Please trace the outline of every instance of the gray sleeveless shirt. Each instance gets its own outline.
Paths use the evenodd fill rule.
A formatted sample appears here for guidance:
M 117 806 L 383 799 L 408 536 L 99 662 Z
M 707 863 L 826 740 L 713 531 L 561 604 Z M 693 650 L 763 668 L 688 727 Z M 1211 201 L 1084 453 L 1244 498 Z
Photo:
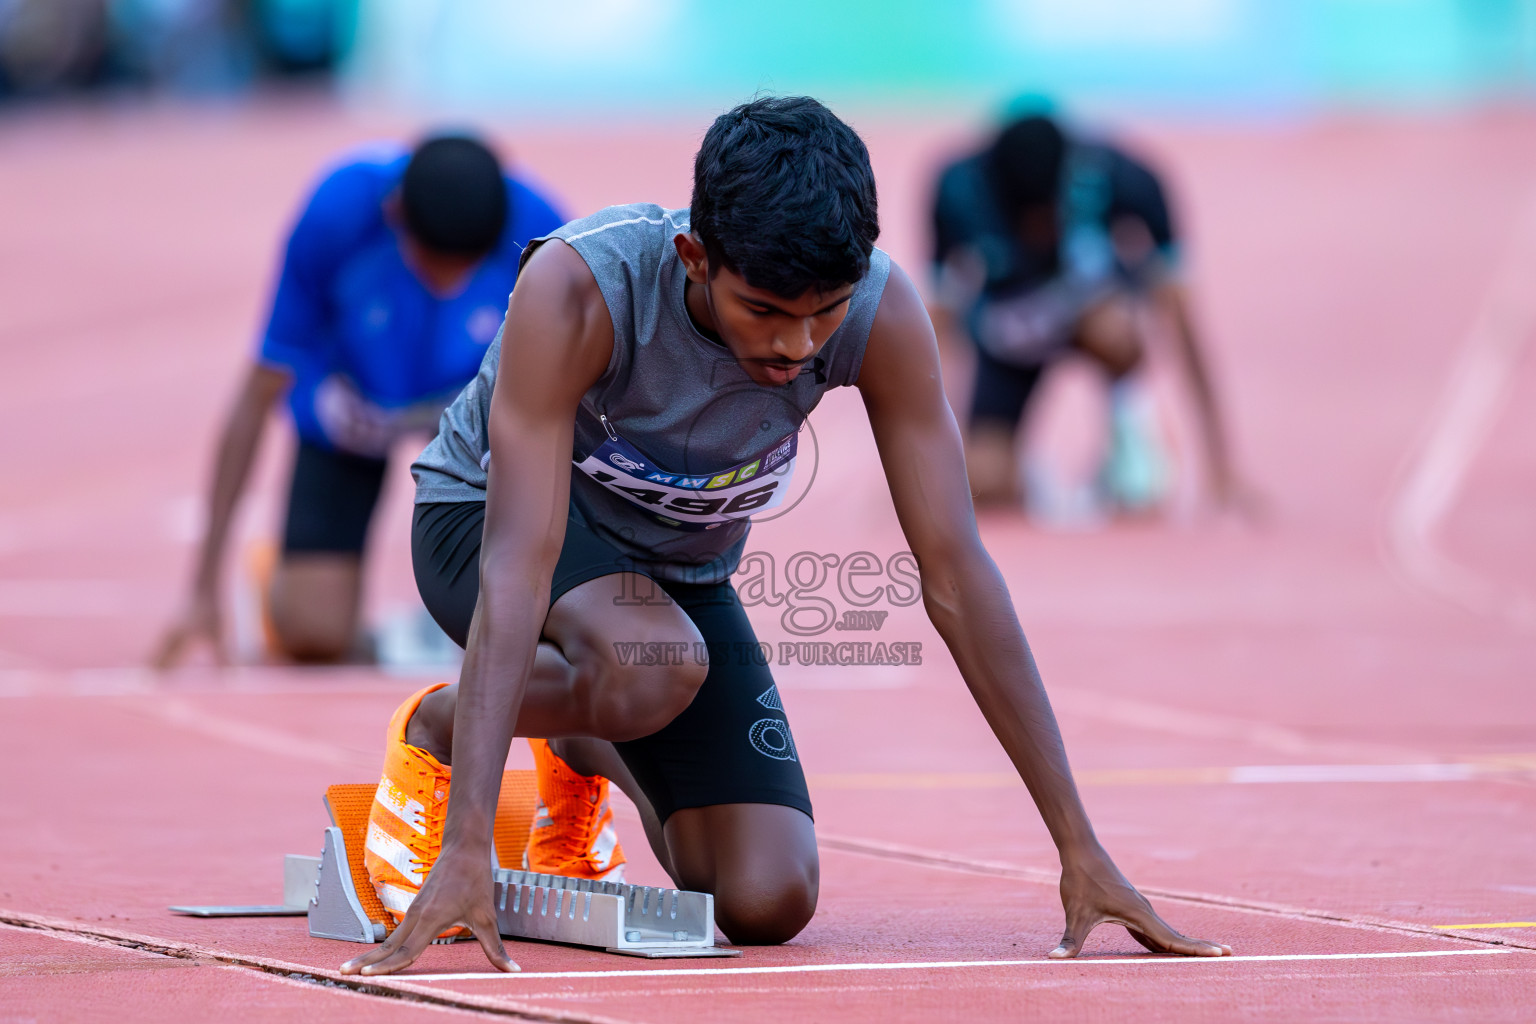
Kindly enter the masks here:
M 531 243 L 523 259 L 549 237 L 573 246 L 593 273 L 614 324 L 613 354 L 604 373 L 582 398 L 575 421 L 570 514 L 651 575 L 680 582 L 712 583 L 728 579 L 738 564 L 753 515 L 780 507 L 795 471 L 800 426 L 828 388 L 855 385 L 890 266 L 887 254 L 875 248 L 867 275 L 855 286 L 844 321 L 794 381 L 777 389 L 756 384 L 723 346 L 704 337 L 693 324 L 684 306 L 685 272 L 672 238 L 689 230 L 689 211 L 639 204 L 607 208 Z M 442 415 L 438 434 L 413 465 L 417 503 L 484 501 L 489 462 L 487 422 L 501 347 L 499 332 L 476 377 Z

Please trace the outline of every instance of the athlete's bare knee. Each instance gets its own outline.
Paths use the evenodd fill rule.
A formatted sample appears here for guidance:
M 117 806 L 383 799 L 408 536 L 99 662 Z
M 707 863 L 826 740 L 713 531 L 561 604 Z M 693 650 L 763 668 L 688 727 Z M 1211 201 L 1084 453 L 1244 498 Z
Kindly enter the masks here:
M 985 425 L 972 426 L 965 448 L 967 471 L 974 502 L 979 505 L 1015 502 L 1019 496 L 1019 484 L 1012 430 Z
M 716 922 L 729 940 L 736 945 L 774 945 L 789 941 L 801 932 L 815 914 L 819 888 L 816 864 L 790 866 L 776 878 L 739 876 L 719 878 L 715 887 Z
M 360 570 L 358 561 L 354 556 L 328 554 L 306 555 L 284 557 L 275 571 L 267 600 L 267 610 L 274 637 L 283 654 L 301 662 L 333 662 L 347 660 L 359 654 L 357 629 Z
M 663 677 L 653 682 L 653 699 L 654 715 L 662 719 L 651 731 L 660 729 L 679 715 L 692 703 L 708 674 L 708 657 L 702 642 L 690 643 L 681 664 L 667 666 Z
M 609 687 L 611 695 L 595 708 L 594 735 L 615 742 L 638 739 L 661 730 L 687 708 L 698 691 L 702 676 L 688 666 L 659 666 L 649 669 L 627 669 L 619 682 Z
M 1076 346 L 1096 361 L 1111 377 L 1120 377 L 1134 370 L 1143 358 L 1144 348 L 1134 308 L 1129 301 L 1118 299 L 1106 302 L 1086 313 L 1080 322 L 1076 338 Z
M 272 625 L 276 640 L 283 654 L 296 661 L 311 663 L 327 663 L 347 660 L 355 653 L 356 639 L 348 629 L 338 628 L 333 624 L 286 620 L 274 615 Z
M 595 736 L 612 741 L 634 740 L 660 730 L 690 705 L 707 675 L 708 661 L 696 631 L 689 622 L 685 630 L 664 622 L 652 622 L 637 627 L 631 639 L 615 641 L 578 669 L 595 677 L 590 679 L 592 731 Z
M 269 605 L 269 617 L 274 639 L 284 655 L 301 662 L 333 662 L 345 660 L 352 654 L 355 646 L 354 625 L 351 616 L 320 613 L 310 600 L 284 600 L 279 591 Z

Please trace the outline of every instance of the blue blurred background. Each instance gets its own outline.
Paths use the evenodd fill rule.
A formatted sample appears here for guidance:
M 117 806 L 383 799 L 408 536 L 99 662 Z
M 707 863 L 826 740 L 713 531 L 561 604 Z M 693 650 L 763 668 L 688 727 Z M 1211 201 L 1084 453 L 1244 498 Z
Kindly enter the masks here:
M 517 0 L 0 0 L 0 94 L 16 99 L 83 89 L 131 91 L 145 87 L 197 94 L 228 94 L 270 79 L 333 76 L 349 95 L 418 105 L 529 111 L 718 109 L 758 90 L 813 93 L 838 103 L 866 100 L 1000 104 L 1020 95 L 1051 94 L 1080 106 L 1212 114 L 1303 111 L 1319 107 L 1445 106 L 1529 98 L 1536 90 L 1536 0 L 839 0 L 781 0 L 773 4 L 722 3 L 718 0 L 565 0 L 559 4 Z

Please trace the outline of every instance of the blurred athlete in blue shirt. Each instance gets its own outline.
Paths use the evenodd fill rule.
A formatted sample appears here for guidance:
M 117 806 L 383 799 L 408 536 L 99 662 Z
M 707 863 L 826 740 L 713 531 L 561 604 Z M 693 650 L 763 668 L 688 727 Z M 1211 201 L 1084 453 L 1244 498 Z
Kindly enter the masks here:
M 1160 450 L 1151 441 L 1151 414 L 1134 375 L 1144 355 L 1143 308 L 1162 313 L 1176 338 L 1197 405 L 1214 495 L 1223 506 L 1252 500 L 1234 474 L 1227 439 L 1179 275 L 1178 238 L 1162 185 L 1151 169 L 1115 147 L 1068 136 L 1051 118 L 1030 115 L 1008 123 L 988 148 L 944 169 L 937 187 L 933 215 L 934 257 L 940 313 L 975 343 L 977 362 L 971 407 L 966 426 L 967 464 L 977 503 L 1015 503 L 1022 492 L 1013 442 L 1025 409 L 1046 365 L 1072 351 L 1098 362 L 1111 381 L 1109 449 L 1099 478 L 1101 496 L 1119 511 L 1148 511 L 1161 500 L 1168 484 Z
M 362 548 L 393 444 L 406 433 L 432 434 L 440 413 L 474 375 L 503 318 L 523 246 L 564 223 L 546 199 L 504 172 L 487 146 L 466 137 L 436 137 L 410 152 L 399 146 L 378 146 L 350 154 L 326 174 L 308 201 L 288 241 L 267 330 L 222 434 L 208 507 L 208 519 L 189 602 L 162 642 L 155 661 L 168 666 L 195 640 L 208 640 L 222 657 L 220 573 L 231 520 L 272 406 L 286 393 L 298 438 L 282 548 L 268 597 L 269 638 L 289 657 L 307 661 L 343 660 L 357 651 Z

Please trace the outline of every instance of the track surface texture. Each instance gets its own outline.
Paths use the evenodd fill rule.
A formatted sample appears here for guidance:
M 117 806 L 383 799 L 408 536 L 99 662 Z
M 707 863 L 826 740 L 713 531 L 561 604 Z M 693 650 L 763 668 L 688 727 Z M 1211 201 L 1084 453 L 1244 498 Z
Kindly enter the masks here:
M 1171 176 L 1189 233 L 1190 273 L 1244 464 L 1271 504 L 1260 526 L 1205 515 L 1188 499 L 1165 521 L 1065 532 L 992 513 L 981 521 L 1046 677 L 1093 820 L 1113 855 L 1178 928 L 1232 945 L 1232 961 L 1159 961 L 1113 926 L 1095 933 L 1081 962 L 1047 962 L 1062 925 L 1049 838 L 918 606 L 892 603 L 879 632 L 825 637 L 922 643 L 921 667 L 777 669 L 815 802 L 824 864 L 820 912 L 796 941 L 727 961 L 651 963 L 531 943 L 511 948 L 525 974 L 493 977 L 475 946 L 433 947 L 407 976 L 345 983 L 334 972 L 358 947 L 308 938 L 302 919 L 202 920 L 169 915 L 167 904 L 275 901 L 284 852 L 318 853 L 325 784 L 373 778 L 390 709 L 422 681 L 365 669 L 189 666 L 161 678 L 138 667 L 181 596 L 214 434 L 256 333 L 284 226 L 318 165 L 348 143 L 415 132 L 417 123 L 291 99 L 229 107 L 56 109 L 1 118 L 0 428 L 9 439 L 0 510 L 0 744 L 14 772 L 0 807 L 0 1020 L 392 1020 L 419 1014 L 667 1024 L 725 1020 L 1527 1020 L 1536 990 L 1536 928 L 1493 927 L 1536 920 L 1536 642 L 1528 609 L 1536 571 L 1536 362 L 1524 352 L 1532 328 L 1536 123 L 1519 113 L 1422 120 L 1327 120 L 1240 128 L 1135 124 L 1128 136 Z M 620 200 L 685 203 L 700 122 L 500 126 L 496 137 L 577 214 Z M 904 548 L 856 394 L 834 393 L 815 416 L 816 478 L 796 511 L 756 529 L 749 547 L 785 562 L 797 552 L 890 555 Z M 938 162 L 968 140 L 963 126 L 858 115 L 880 174 L 886 249 L 922 278 L 925 186 Z M 369 606 L 376 617 L 412 600 L 404 458 L 373 528 Z M 274 535 L 292 440 L 279 429 L 265 447 L 241 535 Z M 1095 389 L 1070 367 L 1047 394 L 1037 431 L 1070 446 Z M 630 808 L 621 820 L 636 882 L 662 882 Z M 789 640 L 774 607 L 751 610 L 766 642 Z M 953 353 L 948 387 L 963 399 L 969 368 Z

